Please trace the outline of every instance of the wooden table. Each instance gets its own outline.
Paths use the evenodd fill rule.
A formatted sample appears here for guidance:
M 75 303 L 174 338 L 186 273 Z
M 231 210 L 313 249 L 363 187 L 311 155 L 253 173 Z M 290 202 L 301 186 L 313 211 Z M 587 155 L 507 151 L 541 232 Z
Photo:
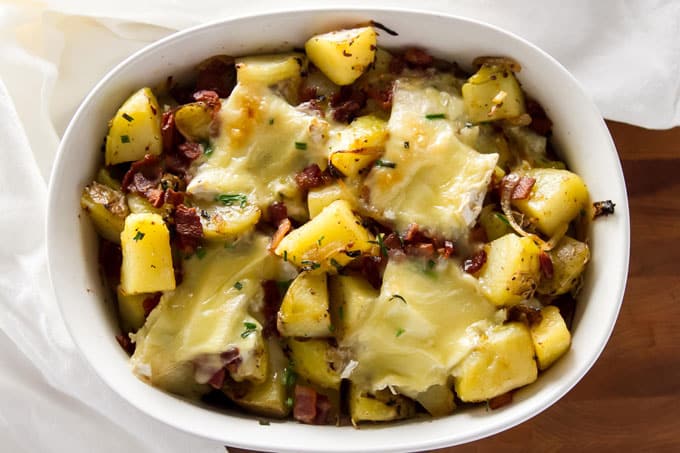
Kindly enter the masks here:
M 437 450 L 436 453 L 563 452 L 591 451 L 604 452 L 680 452 L 680 128 L 664 131 L 651 131 L 619 123 L 608 122 L 621 158 L 628 188 L 631 217 L 631 256 L 629 277 L 625 298 L 615 330 L 602 356 L 581 382 L 554 406 L 529 421 L 501 434 L 466 445 Z M 247 453 L 231 448 L 232 453 Z

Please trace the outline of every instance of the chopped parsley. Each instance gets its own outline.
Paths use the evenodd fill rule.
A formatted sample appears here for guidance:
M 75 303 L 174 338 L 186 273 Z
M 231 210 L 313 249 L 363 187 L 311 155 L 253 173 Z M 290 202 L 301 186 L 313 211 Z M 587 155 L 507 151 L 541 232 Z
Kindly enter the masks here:
M 333 333 L 335 330 L 335 326 L 332 324 L 330 324 L 328 328 L 329 332 Z
M 238 281 L 234 284 L 234 288 L 235 288 L 240 291 L 243 287 L 243 284 L 239 281 Z
M 126 121 L 130 122 L 134 121 L 134 118 L 126 113 L 123 113 L 122 116 Z
M 389 301 L 396 299 L 401 300 L 404 304 L 408 304 L 407 303 L 404 297 L 398 294 L 394 294 L 390 297 Z
M 370 243 L 378 245 L 380 250 L 380 254 L 384 257 L 387 257 L 388 253 L 387 252 L 387 247 L 384 243 L 384 233 L 380 233 L 376 235 L 376 240 L 368 241 Z
M 297 375 L 293 369 L 292 364 L 285 368 L 284 369 L 284 377 L 283 375 L 284 385 L 287 387 L 291 387 L 295 384 L 297 379 Z
M 302 260 L 301 263 L 303 267 L 304 270 L 313 270 L 317 269 L 321 267 L 320 263 L 310 260 Z
M 198 247 L 195 252 L 198 259 L 203 259 L 206 255 L 207 252 L 205 248 L 201 247 Z
M 286 406 L 291 407 L 293 406 L 294 402 L 292 397 L 288 397 L 285 402 Z
M 505 215 L 500 213 L 495 213 L 496 217 L 509 227 L 511 225 Z
M 295 148 L 298 150 L 306 150 L 307 148 L 307 144 L 304 142 L 295 142 Z
M 128 135 L 121 135 L 120 138 L 122 143 L 130 143 L 130 139 Z
M 288 262 L 288 254 L 287 250 L 284 250 L 283 253 L 283 257 L 284 261 Z
M 438 113 L 434 114 L 429 114 L 425 115 L 425 118 L 429 120 L 441 119 L 445 119 L 446 117 L 447 116 L 443 113 Z
M 375 162 L 375 166 L 378 167 L 392 168 L 396 168 L 396 163 L 393 162 L 380 159 L 379 159 Z
M 325 240 L 325 236 L 323 235 L 317 240 L 317 243 L 320 247 L 324 238 Z
M 241 338 L 246 338 L 257 330 L 257 327 L 255 323 L 248 322 L 244 322 L 243 324 L 245 329 L 241 334 Z
M 134 241 L 138 241 L 143 239 L 145 235 L 146 234 L 140 231 L 137 231 L 136 235 L 133 238 Z
M 401 328 L 398 328 L 395 335 L 396 337 L 400 337 L 401 335 L 405 333 L 405 329 Z
M 423 271 L 424 274 L 430 277 L 436 277 L 436 273 L 435 269 L 436 263 L 434 260 L 430 259 L 431 260 L 428 260 Z
M 246 207 L 247 201 L 247 196 L 243 194 L 220 194 L 215 197 L 215 201 L 221 202 L 224 206 L 231 206 L 237 203 L 242 208 Z
M 274 118 L 270 118 L 268 122 L 269 125 L 273 125 L 275 121 L 275 119 Z
M 330 259 L 330 264 L 336 268 L 339 272 L 342 268 L 342 265 L 336 260 L 333 258 Z
M 202 143 L 203 150 L 203 154 L 206 156 L 210 156 L 213 152 L 213 148 L 212 147 L 208 142 L 203 142 L 205 143 Z

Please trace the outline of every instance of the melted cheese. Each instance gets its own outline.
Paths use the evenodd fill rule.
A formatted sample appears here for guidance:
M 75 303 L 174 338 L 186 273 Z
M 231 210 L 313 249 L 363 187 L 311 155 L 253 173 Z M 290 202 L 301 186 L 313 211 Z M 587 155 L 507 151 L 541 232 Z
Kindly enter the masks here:
M 342 343 L 352 351 L 355 367 L 351 374 L 351 380 L 365 390 L 372 391 L 390 387 L 405 395 L 413 398 L 433 385 L 446 385 L 452 370 L 474 347 L 479 337 L 476 326 L 495 322 L 496 308 L 482 296 L 475 279 L 461 270 L 459 264 L 451 261 L 442 262 L 430 269 L 425 261 L 417 259 L 389 260 L 385 271 L 380 296 L 366 308 L 362 321 Z
M 482 155 L 457 139 L 457 132 L 465 124 L 463 101 L 451 85 L 448 91 L 442 90 L 443 86 L 434 87 L 427 80 L 406 78 L 397 80 L 394 91 L 392 112 L 388 124 L 389 137 L 382 160 L 394 163 L 396 167 L 374 167 L 367 178 L 366 185 L 370 190 L 370 201 L 385 220 L 392 222 L 399 231 L 405 231 L 411 223 L 416 223 L 422 228 L 432 233 L 455 239 L 465 235 L 479 214 L 498 155 L 494 154 Z M 436 117 L 428 119 L 428 114 Z M 441 114 L 446 118 L 437 118 Z
M 195 196 L 212 200 L 216 194 L 229 193 L 247 194 L 250 201 L 262 208 L 279 199 L 279 192 L 288 197 L 296 195 L 295 174 L 310 164 L 315 163 L 322 168 L 326 167 L 328 151 L 325 145 L 328 135 L 329 124 L 324 120 L 296 109 L 265 86 L 238 84 L 224 103 L 219 113 L 220 131 L 214 142 L 214 151 L 198 169 L 187 190 Z
M 264 346 L 262 340 L 260 323 L 250 314 L 260 310 L 263 297 L 260 280 L 291 278 L 296 272 L 287 264 L 268 254 L 269 238 L 259 235 L 230 250 L 221 245 L 208 248 L 204 259 L 192 258 L 184 262 L 184 280 L 176 290 L 163 295 L 157 308 L 152 311 L 145 324 L 134 337 L 136 349 L 131 361 L 134 371 L 141 377 L 150 381 L 154 385 L 179 394 L 190 395 L 200 393 L 204 390 L 196 381 L 205 382 L 224 365 L 219 362 L 219 354 L 238 347 L 242 361 L 237 373 L 233 377 L 238 380 L 246 378 L 263 378 L 266 372 L 266 360 L 262 361 Z M 244 323 L 251 323 L 256 326 L 256 332 L 242 337 L 245 327 Z M 236 282 L 240 282 L 240 289 L 235 287 Z

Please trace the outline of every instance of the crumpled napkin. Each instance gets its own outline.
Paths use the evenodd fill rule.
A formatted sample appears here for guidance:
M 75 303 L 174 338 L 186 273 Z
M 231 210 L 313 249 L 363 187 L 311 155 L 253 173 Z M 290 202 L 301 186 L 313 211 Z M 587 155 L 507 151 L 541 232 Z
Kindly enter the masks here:
M 224 452 L 221 444 L 177 431 L 142 414 L 106 387 L 79 354 L 67 333 L 48 282 L 44 236 L 47 182 L 61 134 L 83 97 L 109 69 L 139 48 L 177 30 L 209 21 L 284 8 L 275 1 L 228 2 L 223 0 L 119 0 L 115 1 L 59 0 L 12 2 L 0 2 L 0 213 L 0 370 L 0 443 L 5 451 L 22 452 L 79 451 L 116 452 Z M 656 0 L 633 2 L 575 0 L 568 2 L 557 0 L 504 2 L 488 0 L 421 0 L 416 7 L 479 19 L 510 30 L 548 51 L 570 70 L 594 98 L 606 118 L 660 129 L 680 124 L 680 42 L 676 35 L 680 27 L 680 2 Z M 288 1 L 285 7 L 319 6 L 318 2 Z M 370 6 L 404 6 L 397 2 L 375 1 Z M 342 6 L 362 6 L 366 1 L 346 0 Z M 64 257 L 64 272 L 68 272 L 68 257 Z

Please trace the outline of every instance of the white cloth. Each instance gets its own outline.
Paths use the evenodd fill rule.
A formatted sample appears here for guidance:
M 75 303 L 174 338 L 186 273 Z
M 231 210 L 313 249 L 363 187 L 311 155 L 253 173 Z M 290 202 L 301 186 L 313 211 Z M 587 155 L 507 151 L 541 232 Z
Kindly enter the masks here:
M 280 3 L 271 1 L 232 2 L 223 0 L 118 0 L 114 1 L 50 0 L 39 4 L 29 0 L 21 3 L 0 1 L 0 213 L 0 358 L 0 443 L 3 451 L 24 452 L 80 451 L 198 452 L 225 451 L 222 445 L 179 432 L 140 413 L 103 385 L 75 348 L 63 324 L 47 279 L 44 227 L 47 180 L 60 137 L 79 103 L 99 78 L 118 62 L 142 46 L 177 30 L 212 20 L 283 8 Z M 638 2 L 574 0 L 515 1 L 469 0 L 452 1 L 420 0 L 415 7 L 476 18 L 506 28 L 542 47 L 567 67 L 586 88 L 607 118 L 653 128 L 664 128 L 680 124 L 680 41 L 676 36 L 680 26 L 680 1 L 666 0 Z M 408 6 L 398 2 L 373 1 L 370 6 Z M 307 2 L 288 0 L 286 8 L 304 7 Z M 343 4 L 360 6 L 367 2 L 347 0 Z

